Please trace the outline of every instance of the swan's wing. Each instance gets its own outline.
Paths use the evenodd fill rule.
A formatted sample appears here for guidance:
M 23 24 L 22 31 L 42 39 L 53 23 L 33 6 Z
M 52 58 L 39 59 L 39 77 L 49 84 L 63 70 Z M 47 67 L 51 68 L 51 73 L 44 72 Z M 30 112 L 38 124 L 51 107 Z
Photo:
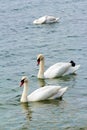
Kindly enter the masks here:
M 45 23 L 46 19 L 46 17 L 44 16 L 42 17 L 40 17 L 40 18 L 33 21 L 34 24 L 41 24 Z
M 38 101 L 45 100 L 51 97 L 56 94 L 57 94 L 58 90 L 62 87 L 58 86 L 46 86 L 42 88 L 40 88 L 31 93 L 28 97 L 28 101 Z
M 60 62 L 61 63 L 57 63 L 50 67 L 45 71 L 44 76 L 46 78 L 53 78 L 61 76 L 68 70 L 71 65 L 70 63 L 66 63 Z
M 50 98 L 50 99 L 54 99 L 62 97 L 68 88 L 69 87 L 63 87 L 65 88 L 60 88 L 58 92 L 58 93 L 51 97 Z
M 41 24 L 45 22 L 46 20 L 46 16 L 44 16 L 38 19 L 38 20 Z
M 47 16 L 46 19 L 46 23 L 51 23 L 56 22 L 60 19 L 53 16 Z

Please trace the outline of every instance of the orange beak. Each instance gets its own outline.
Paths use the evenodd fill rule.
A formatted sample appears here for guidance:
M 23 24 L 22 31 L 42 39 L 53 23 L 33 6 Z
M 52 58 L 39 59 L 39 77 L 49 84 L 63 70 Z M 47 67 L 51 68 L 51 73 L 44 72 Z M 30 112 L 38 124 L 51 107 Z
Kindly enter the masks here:
M 37 59 L 37 65 L 41 64 L 40 63 L 40 59 Z
M 22 87 L 24 83 L 24 80 L 21 80 L 20 85 L 20 87 Z

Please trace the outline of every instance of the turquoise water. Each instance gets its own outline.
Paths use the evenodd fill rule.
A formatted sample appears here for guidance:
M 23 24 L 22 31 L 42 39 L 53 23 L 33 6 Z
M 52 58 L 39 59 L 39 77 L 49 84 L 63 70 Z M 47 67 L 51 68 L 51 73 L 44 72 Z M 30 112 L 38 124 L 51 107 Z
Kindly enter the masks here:
M 23 1 L 18 0 L 12 1 L 14 0 L 4 0 L 6 1 L 1 0 L 0 3 L 0 130 L 61 130 L 87 130 L 87 42 L 87 9 L 86 4 L 87 6 L 87 0 L 66 0 L 62 1 L 56 0 L 51 1 L 49 0 L 45 1 L 37 0 L 29 1 L 31 0 L 21 0 Z M 21 104 L 20 101 L 22 90 L 19 86 L 20 80 L 23 75 L 27 75 L 30 80 L 30 92 L 46 84 L 66 86 L 68 86 L 68 90 L 64 95 L 63 100 L 59 101 L 58 100 L 54 101 L 48 101 L 32 103 L 25 104 Z M 38 67 L 36 62 L 36 58 L 38 53 L 43 53 L 45 56 L 45 68 L 47 68 L 51 65 L 57 62 L 64 61 L 68 62 L 72 59 L 78 64 L 82 65 L 81 66 L 76 75 L 71 75 L 60 78 L 55 79 L 37 80 Z M 59 23 L 43 25 L 32 25 L 33 20 L 37 18 L 46 14 L 55 16 L 61 18 Z

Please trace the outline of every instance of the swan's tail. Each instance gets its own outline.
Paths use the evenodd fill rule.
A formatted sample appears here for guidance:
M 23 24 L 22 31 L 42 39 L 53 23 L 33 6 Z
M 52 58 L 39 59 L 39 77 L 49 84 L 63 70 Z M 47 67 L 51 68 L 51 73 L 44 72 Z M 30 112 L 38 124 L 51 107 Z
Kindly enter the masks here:
M 69 87 L 63 87 L 65 88 L 61 88 L 58 92 L 59 97 L 62 97 L 68 88 Z
M 61 88 L 59 89 L 57 94 L 50 98 L 51 99 L 58 99 L 62 98 L 62 97 L 68 88 L 69 87 L 63 87 L 65 88 Z
M 79 69 L 80 65 L 76 65 L 73 69 L 73 73 L 74 73 Z

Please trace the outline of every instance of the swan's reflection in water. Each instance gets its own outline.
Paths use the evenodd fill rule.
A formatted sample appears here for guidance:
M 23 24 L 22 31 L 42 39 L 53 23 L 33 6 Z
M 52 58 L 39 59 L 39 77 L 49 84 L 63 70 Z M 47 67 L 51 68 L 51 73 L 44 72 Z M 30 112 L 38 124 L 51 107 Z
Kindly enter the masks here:
M 64 103 L 65 101 L 62 99 L 56 99 L 54 100 L 47 100 L 36 102 L 31 102 L 32 107 L 33 109 L 38 108 L 36 109 L 40 108 L 44 108 L 42 107 L 48 108 L 50 105 L 52 107 L 57 106 L 55 107 L 60 106 L 60 104 Z
M 46 84 L 45 80 L 43 79 L 38 79 L 38 83 L 40 87 L 44 87 Z
M 30 121 L 32 121 L 33 114 L 39 112 L 37 111 L 43 109 L 43 111 L 47 109 L 49 110 L 51 108 L 52 109 L 56 108 L 56 107 L 60 109 L 61 108 L 66 106 L 67 104 L 68 103 L 64 100 L 61 100 L 58 99 L 54 100 L 48 100 L 36 102 L 22 103 L 21 104 L 22 110 L 23 108 L 23 112 L 26 116 L 26 120 L 27 119 Z
M 23 111 L 25 114 L 27 119 L 31 121 L 32 119 L 32 111 L 28 103 L 29 102 L 25 103 L 21 103 L 21 108 L 22 106 Z
M 46 79 L 46 84 L 49 85 L 54 85 L 67 86 L 71 87 L 75 86 L 76 81 L 75 83 L 76 79 L 76 74 L 72 74 L 68 75 L 56 78 L 52 79 Z
M 48 100 L 36 102 L 22 103 L 21 102 L 21 106 L 25 115 L 27 120 L 32 121 L 37 118 L 38 113 L 41 114 L 46 113 L 43 115 L 47 115 L 48 111 L 48 110 L 53 110 L 54 112 L 57 107 L 58 111 L 59 111 L 63 110 L 61 108 L 65 109 L 66 107 L 67 109 L 67 102 L 64 100 L 63 99 L 61 100 L 55 99 L 57 100 Z M 53 84 L 58 85 L 59 83 L 62 87 L 62 85 L 65 86 L 67 84 L 73 86 L 74 83 L 75 85 L 75 79 L 76 79 L 75 75 L 67 75 L 69 76 L 59 77 L 61 78 L 49 79 L 44 79 L 46 80 L 42 79 L 38 79 L 38 83 L 40 87 L 44 87 L 45 85 L 49 85 Z M 50 112 L 50 114 L 52 114 L 51 111 Z
M 67 84 L 72 87 L 73 86 L 75 85 L 76 75 L 77 74 L 68 74 L 70 75 L 66 75 L 64 76 L 51 79 L 38 79 L 38 83 L 40 87 L 43 87 L 47 85 L 62 85 L 62 83 L 65 87 L 66 85 Z
M 78 74 L 75 73 L 71 74 L 65 75 L 59 78 L 61 80 L 66 81 L 75 80 L 75 76 Z

